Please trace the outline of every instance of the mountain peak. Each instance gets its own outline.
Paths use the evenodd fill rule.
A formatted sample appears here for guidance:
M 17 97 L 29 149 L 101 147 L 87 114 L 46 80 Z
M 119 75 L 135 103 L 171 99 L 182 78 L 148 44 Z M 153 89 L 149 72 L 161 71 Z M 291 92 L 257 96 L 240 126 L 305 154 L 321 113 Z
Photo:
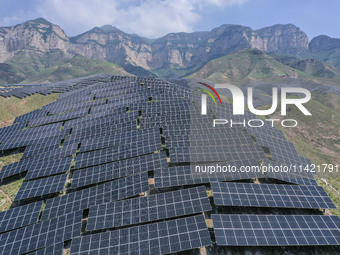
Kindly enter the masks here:
M 98 28 L 103 31 L 108 33 L 115 32 L 123 32 L 116 27 L 111 25 L 104 25 Z
M 33 20 L 28 21 L 30 22 L 39 23 L 39 24 L 52 25 L 52 23 L 41 17 L 38 18 Z
M 325 51 L 332 50 L 338 48 L 340 48 L 340 39 L 336 38 L 332 38 L 326 35 L 320 35 L 314 38 L 313 38 L 309 44 L 309 48 L 312 52 Z

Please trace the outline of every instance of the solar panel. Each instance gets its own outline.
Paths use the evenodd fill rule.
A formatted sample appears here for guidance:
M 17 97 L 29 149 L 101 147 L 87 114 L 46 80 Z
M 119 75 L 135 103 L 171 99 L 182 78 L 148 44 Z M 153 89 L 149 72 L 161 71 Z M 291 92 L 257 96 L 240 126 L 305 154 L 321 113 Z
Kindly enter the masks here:
M 165 152 L 161 152 L 133 158 L 122 160 L 111 163 L 106 164 L 83 169 L 79 170 L 73 172 L 72 183 L 71 188 L 76 188 L 102 182 L 111 180 L 147 171 L 165 168 L 168 165 Z
M 60 141 L 65 138 L 66 134 L 56 134 L 50 135 L 42 134 L 39 136 L 34 135 L 27 137 L 17 137 L 11 140 L 6 140 L 6 143 L 1 144 L 0 146 L 0 150 L 4 151 L 13 149 L 22 148 L 27 146 L 36 144 L 49 142 L 52 140 L 58 140 Z
M 26 199 L 38 197 L 55 193 L 62 191 L 64 188 L 67 177 L 67 174 L 63 174 L 65 175 L 60 175 L 52 177 L 35 180 L 26 182 L 23 182 L 15 198 L 15 201 L 25 200 Z
M 313 175 L 310 171 L 301 170 L 294 171 L 290 165 L 284 164 L 277 162 L 269 160 L 263 160 L 264 164 L 263 163 L 263 167 L 266 167 L 266 171 L 265 175 L 269 177 L 270 178 L 281 180 L 287 182 L 304 185 L 317 185 L 317 183 Z M 285 170 L 280 170 L 280 169 L 284 169 Z
M 75 112 L 72 112 L 60 114 L 52 116 L 46 117 L 37 118 L 30 121 L 29 126 L 32 127 L 47 124 L 58 122 L 60 122 L 68 120 L 82 117 L 88 114 L 88 109 L 83 110 L 85 109 Z
M 185 166 L 178 166 L 155 170 L 154 173 L 155 187 L 158 188 L 171 187 L 175 186 L 190 185 L 205 183 L 208 183 L 216 181 L 223 181 L 242 180 L 256 178 L 264 178 L 265 176 L 262 172 L 254 171 L 232 171 L 233 167 L 238 170 L 239 170 L 241 166 L 245 167 L 250 166 L 248 167 L 259 165 L 255 159 L 248 159 L 250 160 L 235 161 L 214 163 L 208 164 Z M 231 169 L 230 171 L 226 169 Z
M 50 199 L 46 201 L 46 206 L 42 215 L 42 219 L 45 220 L 74 211 L 85 209 L 95 205 L 111 202 L 121 199 L 135 196 L 141 193 L 149 190 L 148 174 L 145 171 L 144 173 L 133 175 L 89 188 L 82 190 L 69 193 L 65 195 Z
M 70 214 L 60 216 L 51 220 L 42 222 L 22 228 L 5 233 L 0 235 L 0 254 L 20 254 L 46 247 L 47 246 L 73 239 L 81 234 L 82 218 L 82 211 L 78 211 Z
M 265 159 L 266 157 L 262 148 L 257 145 L 233 145 L 235 146 L 227 145 L 220 146 L 199 146 L 181 147 L 177 147 L 170 150 L 170 158 L 171 162 L 190 162 L 217 161 L 240 160 L 250 158 Z
M 143 141 L 117 147 L 79 154 L 76 159 L 75 169 L 79 168 L 90 167 L 88 166 L 98 165 L 119 160 L 152 153 L 162 150 L 162 145 L 160 141 L 158 142 L 148 143 Z
M 186 147 L 195 146 L 193 147 L 202 146 L 210 146 L 233 145 L 238 145 L 255 144 L 249 135 L 248 138 L 246 133 L 238 133 L 234 134 L 228 133 L 223 133 L 225 134 L 220 134 L 212 136 L 207 134 L 195 135 L 190 135 L 171 137 L 165 140 L 166 148 L 179 147 Z
M 206 226 L 205 219 L 201 214 L 197 216 L 189 217 L 149 224 L 124 229 L 85 236 L 76 239 L 72 241 L 71 250 L 71 254 L 87 254 L 91 253 L 102 254 L 151 254 L 155 255 L 160 254 L 166 254 L 189 250 L 210 245 L 211 243 L 210 235 Z
M 313 178 L 308 178 L 305 176 L 300 175 L 291 173 L 281 172 L 269 172 L 265 174 L 270 178 L 280 180 L 291 183 L 295 184 L 308 185 L 317 185 L 317 183 L 315 179 Z
M 148 129 L 148 130 L 134 131 L 127 132 L 125 133 L 102 137 L 88 140 L 81 144 L 80 151 L 81 152 L 89 151 L 112 147 L 121 145 L 125 145 L 134 143 L 138 142 L 145 143 L 161 143 L 161 137 L 158 129 Z
M 26 168 L 29 170 L 25 178 L 27 180 L 43 177 L 54 175 L 67 172 L 70 168 L 73 159 L 71 157 L 65 158 L 64 158 L 56 160 L 47 161 L 37 162 Z
M 59 242 L 61 243 L 54 244 L 45 248 L 41 249 L 31 253 L 28 254 L 30 255 L 61 255 L 65 254 L 63 252 L 64 243 L 63 242 Z
M 80 129 L 73 131 L 71 136 L 65 139 L 68 143 L 72 143 L 70 141 L 74 140 L 73 144 L 79 141 L 84 140 L 84 137 L 88 138 L 92 138 L 111 135 L 114 134 L 121 133 L 134 130 L 137 130 L 137 120 L 133 120 L 131 121 L 122 123 L 115 125 L 104 126 L 100 125 L 91 126 L 84 129 Z
M 275 184 L 264 184 L 242 183 L 223 183 L 213 182 L 211 185 L 214 196 L 215 205 L 236 206 L 245 206 L 268 207 L 308 208 L 331 208 L 336 209 L 336 207 L 324 189 L 320 186 L 283 185 Z
M 58 141 L 47 144 L 38 144 L 26 147 L 24 153 L 22 157 L 23 159 L 26 158 L 38 155 L 39 154 L 52 150 L 58 149 L 60 145 L 60 140 L 58 140 Z
M 60 158 L 68 157 L 76 153 L 78 146 L 78 144 L 70 144 L 63 146 L 63 147 L 48 151 L 47 151 L 44 153 L 42 153 L 32 158 L 36 161 L 43 161 L 57 159 L 62 159 Z
M 38 202 L 29 204 L 14 208 L 1 212 L 0 213 L 0 233 L 4 232 L 36 223 L 38 221 L 40 212 L 43 202 L 41 201 Z
M 241 215 L 235 214 L 231 215 L 213 214 L 212 217 L 217 245 L 236 246 L 297 246 L 302 245 L 306 246 L 311 245 L 315 246 L 320 245 L 340 245 L 340 220 L 338 216 L 314 215 Z
M 102 204 L 97 206 L 91 207 L 90 210 L 86 229 L 87 231 L 132 225 L 140 223 L 150 222 L 162 219 L 173 218 L 181 216 L 187 216 L 198 213 L 211 210 L 211 206 L 204 186 L 194 188 L 175 191 L 163 193 L 120 201 L 113 203 Z
M 24 174 L 29 168 L 32 163 L 34 163 L 35 162 L 30 159 L 26 159 L 4 166 L 0 172 L 0 184 L 4 183 L 7 180 L 15 176 L 18 176 Z

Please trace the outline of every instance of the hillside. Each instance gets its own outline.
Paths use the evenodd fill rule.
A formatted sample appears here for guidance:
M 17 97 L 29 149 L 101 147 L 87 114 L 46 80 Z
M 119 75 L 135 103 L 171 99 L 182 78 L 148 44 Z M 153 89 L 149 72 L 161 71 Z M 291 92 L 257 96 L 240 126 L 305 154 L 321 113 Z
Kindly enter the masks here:
M 60 50 L 52 50 L 47 53 L 42 52 L 38 50 L 29 49 L 31 50 L 24 50 L 16 52 L 11 58 L 7 59 L 4 63 L 0 63 L 0 84 L 12 84 L 19 83 L 26 79 L 39 73 L 43 71 L 47 68 L 60 64 L 69 59 L 69 58 L 65 53 Z
M 309 80 L 319 83 L 326 83 L 338 85 L 340 84 L 340 70 L 336 68 L 323 63 L 314 59 L 308 59 L 302 60 L 291 56 L 273 55 L 269 55 L 257 49 L 245 49 L 237 52 L 211 61 L 205 65 L 198 71 L 187 77 L 192 78 L 197 78 L 209 80 L 216 83 L 226 83 L 243 84 L 251 80 L 255 80 L 267 82 L 276 82 L 287 78 L 291 78 Z
M 307 74 L 318 78 L 333 79 L 339 79 L 340 77 L 340 70 L 337 68 L 330 65 L 324 63 L 316 59 L 311 58 L 307 59 L 301 59 L 291 56 L 276 55 L 272 55 L 273 58 L 278 61 L 293 68 L 301 71 Z
M 206 79 L 216 83 L 229 83 L 242 84 L 250 80 L 273 80 L 286 77 L 297 77 L 298 73 L 293 69 L 277 61 L 268 55 L 259 50 L 253 49 L 245 49 L 238 52 L 213 60 L 208 63 L 195 73 L 189 76 L 189 78 L 195 78 Z
M 48 68 L 45 70 L 24 80 L 22 83 L 44 83 L 60 81 L 88 76 L 100 74 L 125 75 L 130 75 L 121 67 L 115 64 L 110 63 L 102 60 L 91 60 L 79 55 L 58 65 Z

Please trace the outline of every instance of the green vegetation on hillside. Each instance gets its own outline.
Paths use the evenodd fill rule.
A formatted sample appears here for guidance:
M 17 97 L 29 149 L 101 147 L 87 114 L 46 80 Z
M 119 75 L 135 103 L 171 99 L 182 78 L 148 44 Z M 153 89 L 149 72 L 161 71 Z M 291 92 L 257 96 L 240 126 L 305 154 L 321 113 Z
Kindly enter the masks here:
M 0 63 L 0 84 L 32 83 L 44 83 L 53 82 L 88 76 L 100 74 L 129 75 L 123 68 L 115 64 L 107 62 L 103 60 L 93 60 L 79 55 L 72 58 L 67 57 L 61 50 L 53 50 L 48 53 L 43 53 L 39 51 L 28 50 L 19 52 L 9 59 L 4 63 Z
M 333 49 L 317 52 L 310 52 L 308 51 L 301 53 L 297 55 L 299 58 L 314 58 L 327 64 L 335 67 L 340 68 L 340 48 L 335 48 L 337 49 Z
M 323 187 L 330 197 L 334 203 L 338 208 L 339 209 L 331 209 L 330 211 L 332 215 L 336 215 L 340 217 L 340 195 L 336 192 L 329 186 L 330 185 L 334 188 L 337 190 L 340 190 L 340 179 L 336 179 L 330 182 L 330 180 L 327 180 L 328 185 L 325 184 L 322 180 L 318 179 L 317 181 L 319 185 Z
M 235 53 L 210 61 L 197 72 L 189 76 L 189 78 L 202 78 L 218 83 L 227 83 L 242 84 L 247 82 L 250 80 L 268 80 L 272 81 L 280 78 L 293 77 L 297 77 L 298 75 L 294 69 L 282 64 L 271 57 L 263 53 L 262 51 L 254 49 L 245 49 Z
M 17 52 L 13 57 L 9 59 L 4 63 L 0 63 L 0 84 L 12 84 L 19 83 L 25 79 L 32 76 L 37 74 L 46 69 L 54 65 L 57 65 L 63 62 L 67 59 L 64 53 L 60 50 L 53 50 L 49 53 L 45 53 L 35 50 L 28 50 L 26 51 Z
M 58 99 L 59 94 L 52 94 L 44 96 L 45 95 L 37 94 L 30 96 L 23 99 L 19 99 L 15 97 L 4 98 L 0 96 L 0 128 L 6 126 L 11 125 L 15 118 L 24 114 L 40 108 L 45 105 L 55 101 Z
M 110 63 L 102 60 L 93 60 L 79 55 L 71 59 L 66 61 L 59 65 L 54 66 L 43 71 L 26 79 L 21 83 L 42 83 L 53 82 L 71 79 L 100 74 L 126 75 L 130 75 L 121 67 L 115 64 Z
M 231 83 L 240 85 L 250 81 L 251 80 L 257 80 L 267 82 L 279 82 L 286 78 L 298 78 L 306 80 L 309 80 L 320 83 L 340 84 L 340 70 L 336 68 L 312 59 L 306 59 L 302 60 L 290 56 L 268 55 L 257 49 L 244 49 L 235 53 L 210 61 L 199 70 L 188 77 L 191 78 L 205 79 L 217 83 Z
M 334 83 L 340 84 L 340 70 L 332 66 L 326 64 L 316 59 L 299 59 L 295 57 L 291 56 L 276 55 L 272 55 L 274 59 L 281 63 L 291 67 L 305 73 L 306 74 L 314 77 L 313 79 L 316 81 Z

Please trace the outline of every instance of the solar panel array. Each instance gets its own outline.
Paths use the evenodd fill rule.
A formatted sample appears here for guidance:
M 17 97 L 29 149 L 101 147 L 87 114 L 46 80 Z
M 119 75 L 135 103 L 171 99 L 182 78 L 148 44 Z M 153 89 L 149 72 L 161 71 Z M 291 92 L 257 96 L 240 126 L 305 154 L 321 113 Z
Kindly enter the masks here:
M 267 207 L 279 207 L 302 208 L 331 208 L 335 209 L 336 207 L 328 195 L 322 187 L 318 186 L 290 185 L 262 184 L 261 185 L 250 183 L 221 183 L 215 182 L 210 184 L 214 195 L 215 205 L 236 206 L 244 206 Z
M 90 208 L 89 218 L 87 226 L 87 230 L 92 230 L 105 229 L 148 222 L 152 222 L 158 220 L 194 214 L 211 210 L 211 206 L 205 188 L 201 186 L 197 188 L 186 189 L 170 192 L 163 193 L 111 203 L 98 205 Z
M 38 222 L 39 218 L 40 211 L 43 203 L 42 201 L 38 201 L 38 202 L 10 209 L 6 211 L 0 212 L 0 233 L 33 224 Z
M 308 216 L 302 215 L 240 215 L 214 214 L 212 217 L 214 226 L 217 245 L 225 245 L 256 246 L 307 245 L 339 245 L 340 235 L 339 226 L 340 222 L 339 217 L 335 216 L 317 215 Z
M 115 201 L 126 198 L 136 196 L 149 190 L 148 177 L 147 173 L 143 173 L 139 174 L 133 175 L 120 179 L 116 180 L 92 187 L 69 193 L 63 196 L 60 196 L 47 200 L 45 208 L 42 217 L 43 220 L 52 218 L 69 212 L 86 209 L 94 205 Z
M 67 177 L 66 173 L 65 175 L 61 175 L 35 180 L 24 182 L 21 186 L 15 198 L 16 201 L 18 201 L 31 198 L 39 197 L 53 193 L 61 192 L 64 188 Z
M 0 156 L 23 152 L 20 161 L 4 166 L 0 173 L 0 186 L 24 179 L 9 210 L 0 213 L 0 254 L 120 254 L 170 254 L 174 253 L 207 254 L 227 254 L 236 246 L 241 253 L 249 246 L 254 246 L 265 255 L 267 251 L 264 247 L 271 246 L 271 251 L 280 255 L 282 247 L 302 247 L 308 251 L 328 249 L 329 254 L 340 254 L 339 221 L 338 216 L 327 216 L 323 210 L 337 208 L 323 188 L 318 185 L 313 174 L 306 171 L 268 171 L 275 168 L 309 164 L 309 160 L 299 155 L 293 144 L 287 141 L 282 131 L 268 125 L 258 128 L 222 125 L 212 126 L 214 118 L 233 119 L 238 122 L 257 117 L 247 111 L 244 116 L 233 116 L 231 104 L 216 105 L 209 98 L 207 104 L 207 115 L 201 115 L 201 85 L 195 80 L 101 75 L 50 84 L 9 86 L 0 95 L 23 98 L 36 93 L 60 93 L 58 100 L 39 109 L 16 118 L 13 125 L 0 129 Z
M 82 214 L 80 211 L 68 214 L 52 219 L 48 221 L 43 221 L 36 224 L 14 230 L 0 235 L 0 250 L 1 254 L 20 254 L 30 252 L 38 249 L 74 238 L 80 235 L 81 231 L 82 221 Z
M 133 158 L 126 159 L 88 168 L 77 170 L 73 172 L 72 184 L 71 187 L 73 188 L 77 188 L 107 181 L 131 175 L 143 172 L 153 171 L 167 167 L 167 161 L 165 152 L 161 152 L 142 156 Z
M 72 242 L 71 250 L 71 254 L 158 254 L 166 254 L 189 250 L 210 245 L 211 241 L 209 233 L 203 216 L 194 216 L 179 219 L 150 224 L 101 233 L 88 236 L 84 236 Z

